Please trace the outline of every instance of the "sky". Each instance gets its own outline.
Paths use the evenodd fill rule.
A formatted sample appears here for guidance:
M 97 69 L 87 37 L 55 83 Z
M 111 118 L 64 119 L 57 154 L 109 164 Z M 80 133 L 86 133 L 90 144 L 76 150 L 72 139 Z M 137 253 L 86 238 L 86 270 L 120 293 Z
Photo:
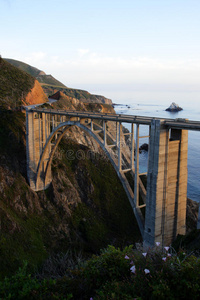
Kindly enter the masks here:
M 0 55 L 4 58 L 10 58 L 22 61 L 43 70 L 47 74 L 51 74 L 68 87 L 84 89 L 92 93 L 102 94 L 117 103 L 129 103 L 136 101 L 147 103 L 160 102 L 166 103 L 186 101 L 200 102 L 200 0 L 92 0 L 0 0 Z

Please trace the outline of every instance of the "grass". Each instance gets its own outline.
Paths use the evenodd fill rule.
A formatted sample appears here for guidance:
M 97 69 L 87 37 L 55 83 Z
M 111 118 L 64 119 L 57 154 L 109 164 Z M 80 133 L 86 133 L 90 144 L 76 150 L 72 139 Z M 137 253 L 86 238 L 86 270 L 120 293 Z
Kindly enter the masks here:
M 53 86 L 55 88 L 66 88 L 66 86 L 57 80 L 51 75 L 38 75 L 36 78 L 40 83 L 43 87 L 44 85 L 47 86 Z
M 5 58 L 4 60 L 16 67 L 22 71 L 23 71 L 29 74 L 34 77 L 38 76 L 41 71 L 38 69 L 27 64 L 23 62 L 12 59 L 9 59 Z

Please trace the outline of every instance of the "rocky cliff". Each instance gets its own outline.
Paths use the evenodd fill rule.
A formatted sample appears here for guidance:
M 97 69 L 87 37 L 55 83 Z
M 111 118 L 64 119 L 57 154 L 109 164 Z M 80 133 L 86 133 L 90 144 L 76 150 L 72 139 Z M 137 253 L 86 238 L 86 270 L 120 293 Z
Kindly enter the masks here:
M 26 96 L 24 101 L 23 102 L 24 105 L 41 104 L 47 102 L 47 96 L 45 95 L 43 90 L 41 86 L 37 80 L 35 80 L 33 88 L 30 90 Z
M 58 89 L 54 89 L 54 91 L 55 93 L 49 96 L 49 98 L 58 100 L 62 99 L 64 95 L 78 100 L 84 103 L 100 103 L 105 104 L 112 105 L 112 100 L 109 99 L 103 96 L 95 95 L 89 93 L 89 92 L 82 90 L 77 90 L 68 88 L 64 89 L 62 89 L 56 88 Z M 43 88 L 45 89 L 44 85 Z
M 13 109 L 25 104 L 25 105 L 43 103 L 47 101 L 47 97 L 42 89 L 40 85 L 35 78 L 24 72 L 15 67 L 6 61 L 1 58 L 0 65 L 0 107 L 6 108 Z

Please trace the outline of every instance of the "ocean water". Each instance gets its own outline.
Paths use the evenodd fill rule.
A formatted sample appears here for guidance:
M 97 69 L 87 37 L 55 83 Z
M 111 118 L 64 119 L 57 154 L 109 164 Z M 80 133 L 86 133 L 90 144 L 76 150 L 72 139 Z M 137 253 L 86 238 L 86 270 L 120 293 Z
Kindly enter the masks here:
M 175 113 L 164 111 L 171 103 L 168 105 L 159 103 L 155 104 L 151 103 L 151 104 L 132 102 L 128 104 L 119 104 L 115 105 L 115 109 L 116 113 L 123 114 L 142 116 L 156 117 L 173 119 L 180 118 L 187 118 L 185 119 L 200 121 L 200 106 L 196 103 L 187 102 L 179 106 L 184 107 L 182 111 Z M 189 131 L 188 134 L 188 182 L 187 189 L 188 197 L 195 201 L 200 202 L 200 131 Z M 148 153 L 143 152 L 139 157 L 140 165 L 140 173 L 147 171 Z M 140 125 L 140 135 L 148 135 L 148 126 Z M 148 143 L 148 138 L 144 139 L 140 139 L 140 145 L 144 143 Z M 130 129 L 125 122 L 123 125 L 129 129 Z

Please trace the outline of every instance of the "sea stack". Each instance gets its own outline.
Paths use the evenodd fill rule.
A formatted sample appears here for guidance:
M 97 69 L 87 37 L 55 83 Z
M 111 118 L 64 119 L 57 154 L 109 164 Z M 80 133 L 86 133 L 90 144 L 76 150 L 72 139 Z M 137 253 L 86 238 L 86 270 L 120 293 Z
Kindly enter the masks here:
M 174 102 L 172 102 L 170 106 L 166 109 L 166 111 L 175 112 L 177 112 L 183 110 L 179 105 Z

